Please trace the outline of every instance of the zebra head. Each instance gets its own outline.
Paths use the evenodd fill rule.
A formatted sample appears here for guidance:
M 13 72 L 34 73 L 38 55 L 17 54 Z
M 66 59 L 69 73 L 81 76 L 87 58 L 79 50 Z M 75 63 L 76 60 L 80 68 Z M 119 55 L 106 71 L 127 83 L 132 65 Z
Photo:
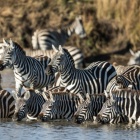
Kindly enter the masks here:
M 73 27 L 76 34 L 80 36 L 80 38 L 84 38 L 86 35 L 86 34 L 83 24 L 81 16 L 77 16 L 75 19 L 74 23 L 72 24 L 72 28 Z
M 130 50 L 131 56 L 129 60 L 128 65 L 134 65 L 135 64 L 140 65 L 140 51 L 137 51 L 135 54 L 130 48 L 129 52 Z
M 88 93 L 86 95 L 86 100 L 84 100 L 82 96 L 80 95 L 82 94 L 78 94 L 79 100 L 80 98 L 80 103 L 77 108 L 77 110 L 74 115 L 75 119 L 75 122 L 79 124 L 80 124 L 86 120 L 87 115 L 85 114 L 87 114 L 87 110 L 89 106 L 90 102 L 90 97 Z
M 108 100 L 107 98 L 107 100 L 103 105 L 101 110 L 100 111 L 97 116 L 97 121 L 101 123 L 107 123 L 111 122 L 111 120 L 115 118 L 119 112 L 117 111 L 119 111 L 117 105 L 117 103 L 113 95 L 108 97 L 107 95 Z
M 22 50 L 21 47 L 15 42 L 13 42 L 10 38 L 10 41 L 7 41 L 3 39 L 3 44 L 2 51 L 4 52 L 3 55 L 2 57 L 1 55 L 1 61 L 4 63 L 1 64 L 1 68 L 0 69 L 3 70 L 7 65 L 9 68 L 13 68 L 13 65 L 16 59 L 19 59 L 17 58 L 16 57 L 15 53 L 17 50 L 17 48 L 20 48 L 20 50 Z
M 20 121 L 27 116 L 28 111 L 27 102 L 30 97 L 30 92 L 26 91 L 28 92 L 23 93 L 21 97 L 17 97 L 17 94 L 15 99 L 16 101 L 15 106 L 15 110 L 13 119 L 19 121 Z
M 50 63 L 49 63 L 47 68 L 46 71 L 47 75 L 52 75 L 57 72 L 62 72 L 64 70 L 69 68 L 70 69 L 73 67 L 75 67 L 73 58 L 72 57 L 67 50 L 62 48 L 60 44 L 59 49 L 59 50 L 56 49 L 54 45 L 52 45 L 53 49 L 56 53 L 53 58 L 52 58 Z
M 48 98 L 44 92 L 43 92 L 42 96 L 43 94 L 43 96 L 46 101 L 43 105 L 42 108 L 41 112 L 40 112 L 39 116 L 42 121 L 49 121 L 52 117 L 52 111 L 54 111 L 53 108 L 54 104 L 54 100 L 52 95 L 53 94 L 49 93 L 49 97 Z

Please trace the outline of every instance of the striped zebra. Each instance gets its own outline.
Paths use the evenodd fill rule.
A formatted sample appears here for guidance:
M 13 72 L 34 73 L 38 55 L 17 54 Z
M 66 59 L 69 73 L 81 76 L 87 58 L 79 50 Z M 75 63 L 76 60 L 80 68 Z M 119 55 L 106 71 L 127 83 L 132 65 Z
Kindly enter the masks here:
M 118 89 L 120 90 L 112 91 L 112 94 L 108 100 L 104 103 L 102 108 L 98 114 L 97 116 L 97 120 L 102 123 L 128 123 L 140 122 L 140 107 L 139 109 L 140 103 L 140 91 L 136 90 L 128 89 Z
M 87 93 L 91 94 L 98 93 L 104 93 L 102 92 L 106 89 L 107 85 L 111 79 L 115 76 L 116 76 L 116 72 L 114 67 L 109 63 L 104 61 L 102 62 L 99 61 L 91 64 L 86 68 L 82 70 L 80 69 L 76 69 L 74 65 L 74 62 L 72 57 L 66 49 L 64 49 L 60 46 L 58 51 L 53 45 L 53 47 L 56 52 L 56 53 L 52 59 L 47 68 L 46 71 L 47 74 L 50 75 L 56 72 L 60 72 L 61 78 L 61 86 L 67 87 L 68 85 L 72 85 L 74 86 L 70 89 L 72 93 L 82 93 L 86 94 Z
M 94 121 L 97 115 L 101 109 L 103 105 L 103 104 L 106 100 L 107 99 L 105 95 L 106 94 L 93 94 L 91 95 L 85 94 L 88 95 L 85 100 L 83 99 L 82 103 L 81 103 L 78 105 L 77 110 L 74 115 L 75 119 L 75 122 L 79 124 L 80 124 L 87 120 L 91 120 Z
M 84 68 L 85 66 L 84 54 L 82 52 L 79 48 L 72 46 L 64 46 L 64 48 L 66 48 L 72 56 L 74 60 L 75 66 L 77 68 Z M 24 52 L 25 50 L 27 56 L 29 56 L 34 57 L 39 56 L 41 55 L 46 56 L 50 58 L 52 58 L 54 54 L 55 54 L 53 50 L 38 50 L 24 49 Z
M 25 118 L 31 119 L 32 120 L 36 120 L 42 108 L 42 106 L 45 102 L 45 100 L 42 94 L 42 92 L 40 92 L 33 90 L 29 90 L 25 92 L 21 95 L 23 96 L 17 97 L 15 94 L 15 111 L 13 116 L 13 120 L 20 121 Z
M 117 85 L 118 86 L 121 88 L 126 88 L 131 85 L 132 85 L 132 89 L 139 90 L 140 90 L 140 83 L 139 85 L 140 79 L 140 66 L 136 65 L 131 65 L 133 66 L 129 66 L 121 67 L 121 72 L 120 69 L 118 73 L 118 70 L 116 70 L 118 75 L 111 80 L 107 86 L 106 91 L 107 93 L 111 92 L 111 91 L 116 89 Z
M 134 65 L 135 64 L 140 65 L 140 50 L 134 53 L 130 48 L 130 50 L 131 56 L 127 64 L 130 65 Z
M 1 64 L 0 69 L 2 70 L 7 66 L 12 65 L 14 69 L 15 83 L 16 91 L 19 97 L 20 95 L 21 97 L 21 91 L 23 87 L 27 88 L 36 89 L 40 90 L 45 87 L 47 88 L 51 86 L 54 82 L 55 77 L 54 75 L 48 76 L 46 75 L 44 66 L 36 59 L 31 57 L 26 56 L 25 53 L 21 47 L 15 42 L 14 42 L 11 40 L 8 42 L 4 40 L 3 41 L 4 45 L 6 46 L 7 50 L 4 54 L 3 59 L 3 64 Z
M 82 38 L 86 36 L 86 35 L 83 25 L 81 17 L 79 16 L 80 17 L 76 17 L 74 22 L 69 26 L 66 28 L 55 30 L 51 29 L 51 30 L 44 29 L 38 30 L 35 31 L 32 37 L 32 41 L 33 49 L 49 50 L 52 49 L 52 45 L 54 45 L 58 47 L 60 45 L 62 45 L 63 46 L 67 40 L 74 32 Z
M 56 119 L 65 119 L 70 120 L 73 118 L 75 111 L 76 113 L 77 107 L 83 100 L 82 101 L 80 97 L 79 99 L 78 93 L 77 95 L 72 93 L 71 94 L 69 90 L 62 90 L 56 91 L 55 89 L 53 92 L 51 88 L 48 92 L 47 90 L 48 94 L 46 94 L 48 95 L 44 94 L 44 97 L 46 101 L 43 106 L 39 116 L 42 121 L 48 121 Z
M 6 90 L 0 90 L 0 118 L 11 118 L 13 116 L 15 108 L 15 102 L 14 98 L 12 94 Z
M 15 101 L 15 111 L 13 116 L 13 120 L 20 121 L 25 118 L 27 118 L 31 120 L 37 120 L 37 118 L 43 106 L 43 104 L 47 101 L 45 100 L 46 96 L 44 99 L 44 94 L 42 94 L 42 92 L 30 89 L 29 90 L 23 93 L 22 96 L 18 97 L 15 93 L 14 95 Z M 60 87 L 58 86 L 56 87 L 51 88 L 51 91 L 55 92 L 67 90 L 63 87 Z

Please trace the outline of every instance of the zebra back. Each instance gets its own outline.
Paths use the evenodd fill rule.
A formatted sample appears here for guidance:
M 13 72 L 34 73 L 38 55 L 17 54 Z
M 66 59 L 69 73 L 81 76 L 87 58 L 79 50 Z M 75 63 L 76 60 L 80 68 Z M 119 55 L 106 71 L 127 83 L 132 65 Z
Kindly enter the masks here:
M 72 46 L 64 46 L 64 48 L 66 48 L 69 52 L 73 58 L 74 59 L 75 67 L 78 68 L 84 68 L 85 66 L 84 54 L 82 52 L 79 48 Z M 52 50 L 38 50 L 24 49 L 26 53 L 27 57 L 28 56 L 34 57 L 39 56 L 41 55 L 46 56 L 50 58 L 54 58 L 53 57 L 55 54 L 56 53 Z
M 34 49 L 48 50 L 52 49 L 52 45 L 54 45 L 58 47 L 60 45 L 62 45 L 63 46 L 67 40 L 74 32 L 80 36 L 81 38 L 85 37 L 86 34 L 83 26 L 82 19 L 80 17 L 76 17 L 75 21 L 69 26 L 67 28 L 57 29 L 59 30 L 51 29 L 47 30 L 47 29 L 36 30 L 33 35 L 32 38 L 32 44 Z

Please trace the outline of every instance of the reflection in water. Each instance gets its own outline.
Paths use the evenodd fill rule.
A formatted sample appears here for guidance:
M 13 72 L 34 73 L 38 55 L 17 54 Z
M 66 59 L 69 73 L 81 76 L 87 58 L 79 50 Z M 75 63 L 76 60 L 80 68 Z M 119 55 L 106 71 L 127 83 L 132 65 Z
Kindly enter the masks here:
M 12 121 L 12 119 L 1 119 L 0 122 L 0 139 L 3 140 L 7 140 L 11 139 L 16 140 L 46 140 L 44 139 L 53 140 L 58 140 L 62 139 L 69 140 L 91 140 L 95 139 L 100 140 L 104 139 L 111 140 L 119 140 L 117 139 L 126 140 L 133 140 L 131 139 L 136 140 L 140 139 L 139 130 L 140 132 L 140 126 L 135 124 L 131 125 L 132 124 L 124 125 L 125 124 L 111 125 L 113 124 L 103 125 L 99 124 L 90 122 L 84 122 L 86 123 L 80 125 L 76 124 L 73 122 L 69 122 L 61 120 L 61 121 L 46 122 L 34 121 L 22 121 L 20 122 Z M 15 87 L 14 79 L 12 70 L 8 70 L 8 69 L 2 72 L 1 71 L 2 77 L 2 86 L 4 89 L 8 89 L 10 91 L 14 89 Z

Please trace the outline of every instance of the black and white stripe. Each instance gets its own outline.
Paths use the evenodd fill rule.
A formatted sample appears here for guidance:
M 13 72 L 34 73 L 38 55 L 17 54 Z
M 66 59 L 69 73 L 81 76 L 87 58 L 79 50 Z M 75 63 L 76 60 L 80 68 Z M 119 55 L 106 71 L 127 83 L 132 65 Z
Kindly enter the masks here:
M 55 45 L 57 48 L 60 44 L 61 45 L 63 46 L 69 37 L 74 33 L 78 34 L 81 37 L 85 37 L 85 32 L 82 21 L 81 17 L 79 16 L 80 17 L 76 17 L 74 22 L 69 26 L 66 28 L 59 29 L 57 30 L 51 29 L 49 30 L 45 29 L 37 30 L 35 31 L 33 36 L 32 37 L 32 41 L 33 49 L 49 50 L 52 49 L 52 45 Z
M 13 116 L 15 108 L 15 100 L 12 94 L 5 90 L 0 90 L 0 118 L 11 118 Z
M 86 94 L 88 95 L 85 100 L 83 99 L 82 103 L 79 104 L 77 108 L 77 112 L 76 110 L 74 117 L 75 115 L 75 122 L 79 124 L 87 120 L 94 121 L 97 115 L 101 109 L 103 105 L 103 104 L 106 100 L 106 98 L 105 94 L 94 94 L 90 95 Z
M 11 40 L 10 41 L 9 43 L 4 40 L 4 42 L 3 42 L 7 49 L 5 52 L 3 59 L 3 64 L 1 64 L 1 70 L 5 68 L 7 66 L 12 65 L 14 70 L 15 81 L 16 85 L 16 91 L 19 96 L 21 96 L 21 93 L 22 87 L 28 88 L 41 90 L 42 88 L 52 86 L 53 82 L 54 84 L 54 80 L 55 76 L 54 75 L 50 76 L 47 76 L 45 72 L 45 66 L 43 66 L 43 64 L 36 59 L 25 55 L 25 53 L 21 47 L 16 43 Z
M 32 90 L 30 90 L 26 91 L 25 93 L 23 93 L 21 97 L 14 96 L 17 98 L 15 98 L 16 102 L 15 106 L 15 110 L 13 118 L 15 120 L 20 121 L 25 118 L 28 117 L 26 118 L 33 119 L 37 119 L 38 116 L 42 108 L 42 106 L 45 102 L 45 100 L 41 92 L 36 91 Z
M 140 107 L 139 109 L 140 103 L 140 91 L 136 90 L 126 89 L 119 89 L 121 90 L 112 91 L 112 94 L 110 98 L 104 103 L 102 108 L 98 114 L 97 116 L 97 120 L 102 123 L 126 123 L 130 122 L 132 123 L 136 122 L 140 122 Z
M 77 108 L 77 107 L 81 101 L 80 100 L 77 95 L 73 94 L 68 91 L 64 89 L 65 90 L 57 91 L 59 92 L 53 91 L 54 92 L 50 91 L 48 92 L 48 96 L 44 95 L 46 99 L 46 101 L 43 106 L 42 111 L 41 111 L 39 116 L 42 121 L 47 121 L 57 119 L 65 119 L 69 120 L 72 119 Z
M 117 74 L 119 74 L 111 80 L 107 86 L 106 91 L 107 93 L 111 92 L 111 91 L 116 89 L 116 87 L 122 88 L 126 88 L 131 85 L 132 87 L 132 89 L 139 90 L 140 90 L 140 83 L 139 85 L 140 79 L 140 66 L 138 65 L 131 65 L 133 66 L 129 66 L 121 67 L 121 73 L 119 69 L 119 73 L 117 70 Z
M 79 48 L 72 46 L 64 46 L 64 48 L 66 48 L 69 52 L 73 58 L 74 62 L 76 68 L 84 68 L 85 66 L 84 54 L 82 52 Z M 50 58 L 52 58 L 54 54 L 55 54 L 53 50 L 38 50 L 24 49 L 24 52 L 25 50 L 27 56 L 29 56 L 34 57 L 39 56 L 41 55 L 46 56 Z
M 61 85 L 65 87 L 70 86 L 68 85 L 73 85 L 72 89 L 71 87 L 71 92 L 74 93 L 81 93 L 81 92 L 85 94 L 88 93 L 90 94 L 101 93 L 106 89 L 107 85 L 114 76 L 116 76 L 116 72 L 114 67 L 109 63 L 104 61 L 100 62 L 100 61 L 92 63 L 86 68 L 82 70 L 81 69 L 77 69 L 75 68 L 73 59 L 69 53 L 66 49 L 63 49 L 60 45 L 59 50 L 56 50 L 56 54 L 55 55 L 51 60 L 47 68 L 47 74 L 50 75 L 56 72 L 60 72 L 61 76 Z

